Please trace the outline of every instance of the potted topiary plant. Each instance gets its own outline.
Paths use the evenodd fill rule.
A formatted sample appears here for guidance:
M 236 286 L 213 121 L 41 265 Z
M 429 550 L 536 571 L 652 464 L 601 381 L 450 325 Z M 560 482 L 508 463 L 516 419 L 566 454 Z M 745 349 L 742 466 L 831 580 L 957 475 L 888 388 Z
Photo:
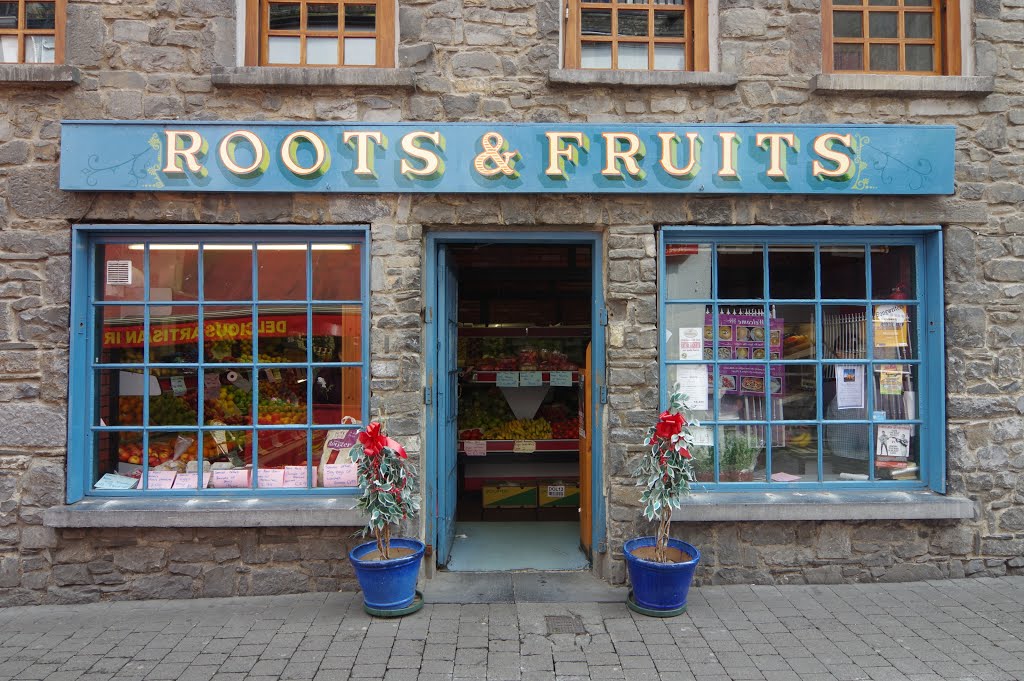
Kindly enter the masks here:
M 349 556 L 364 596 L 364 608 L 369 614 L 388 617 L 409 614 L 422 608 L 422 598 L 415 588 L 425 547 L 422 541 L 409 538 L 392 538 L 391 527 L 414 516 L 419 510 L 415 467 L 409 462 L 403 446 L 386 435 L 384 427 L 380 422 L 372 422 L 359 434 L 357 444 L 352 448 L 351 455 L 357 466 L 358 484 L 363 491 L 357 506 L 369 519 L 361 535 L 373 534 L 375 540 L 361 544 L 351 550 Z
M 641 496 L 644 518 L 658 522 L 657 535 L 631 539 L 624 544 L 624 554 L 631 584 L 627 605 L 636 612 L 659 617 L 671 617 L 685 612 L 687 595 L 700 555 L 699 549 L 686 542 L 669 537 L 672 512 L 690 492 L 690 484 L 695 480 L 689 447 L 694 443 L 690 427 L 692 422 L 685 407 L 685 397 L 677 392 L 670 397 L 669 409 L 661 413 L 656 424 L 650 428 L 644 441 L 646 449 L 635 470 L 638 485 L 645 488 Z

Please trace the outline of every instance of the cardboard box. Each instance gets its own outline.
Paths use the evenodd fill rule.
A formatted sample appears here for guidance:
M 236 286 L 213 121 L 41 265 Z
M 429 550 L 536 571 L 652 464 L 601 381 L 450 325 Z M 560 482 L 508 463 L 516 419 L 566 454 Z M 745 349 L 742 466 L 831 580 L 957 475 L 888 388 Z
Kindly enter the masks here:
M 538 501 L 538 489 L 536 485 L 502 482 L 489 482 L 482 485 L 483 508 L 536 508 Z
M 539 496 L 539 504 L 541 508 L 568 507 L 578 507 L 580 502 L 580 492 L 578 482 L 574 480 L 548 480 L 540 482 L 538 486 Z

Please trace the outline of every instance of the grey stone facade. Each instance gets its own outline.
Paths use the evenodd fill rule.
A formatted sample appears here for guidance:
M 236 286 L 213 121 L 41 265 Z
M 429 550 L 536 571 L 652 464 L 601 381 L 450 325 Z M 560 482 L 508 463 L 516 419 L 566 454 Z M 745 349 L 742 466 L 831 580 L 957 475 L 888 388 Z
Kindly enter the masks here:
M 974 520 L 678 523 L 676 532 L 704 550 L 701 582 L 838 582 L 1002 575 L 1024 570 L 1024 201 L 1024 4 L 1019 0 L 975 3 L 970 21 L 975 80 L 950 82 L 940 78 L 907 86 L 871 80 L 844 87 L 841 79 L 821 79 L 821 11 L 817 0 L 726 0 L 719 5 L 720 76 L 688 78 L 576 78 L 558 70 L 560 7 L 554 0 L 400 1 L 399 71 L 389 76 L 282 75 L 235 68 L 235 3 L 225 0 L 144 0 L 128 3 L 68 0 L 67 60 L 75 72 L 49 70 L 27 83 L 22 68 L 0 72 L 0 448 L 0 604 L 295 592 L 353 587 L 344 549 L 354 541 L 350 528 L 190 529 L 54 529 L 43 524 L 43 511 L 63 503 L 66 452 L 70 225 L 77 223 L 324 224 L 371 224 L 371 410 L 387 405 L 391 432 L 417 458 L 424 452 L 423 235 L 430 230 L 588 230 L 603 235 L 608 309 L 607 358 L 610 395 L 604 421 L 608 551 L 595 557 L 596 571 L 614 582 L 625 578 L 618 552 L 624 539 L 641 530 L 628 465 L 658 404 L 656 233 L 661 225 L 943 225 L 945 238 L 948 492 L 975 502 Z M 945 197 L 414 196 L 109 194 L 65 193 L 56 189 L 61 119 L 167 119 L 217 120 L 766 122 L 955 124 L 957 128 L 956 195 Z

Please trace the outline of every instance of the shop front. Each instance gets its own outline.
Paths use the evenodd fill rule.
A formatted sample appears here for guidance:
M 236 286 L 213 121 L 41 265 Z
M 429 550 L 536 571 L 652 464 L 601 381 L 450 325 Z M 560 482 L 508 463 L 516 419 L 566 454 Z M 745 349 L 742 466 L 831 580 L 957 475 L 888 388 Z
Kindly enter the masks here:
M 872 567 L 865 543 L 895 543 L 922 531 L 936 547 L 962 535 L 972 504 L 943 494 L 946 486 L 945 347 L 941 226 L 881 220 L 884 206 L 953 194 L 954 128 L 941 126 L 333 123 L 65 122 L 62 137 L 61 189 L 205 206 L 189 220 L 143 219 L 75 224 L 72 272 L 72 340 L 66 501 L 46 517 L 72 541 L 87 546 L 108 527 L 143 538 L 168 556 L 185 544 L 228 547 L 231 528 L 252 537 L 227 563 L 256 561 L 271 583 L 308 555 L 325 562 L 311 588 L 348 587 L 352 578 L 326 563 L 341 560 L 357 516 L 353 470 L 345 457 L 359 427 L 382 416 L 422 469 L 424 513 L 402 531 L 423 537 L 430 549 L 429 571 L 592 570 L 610 581 L 622 581 L 621 543 L 642 529 L 630 472 L 647 426 L 672 391 L 682 391 L 698 420 L 697 492 L 678 515 L 675 532 L 705 550 L 704 581 L 862 578 Z M 825 206 L 830 220 L 785 220 L 770 212 L 775 201 L 798 218 Z M 823 557 L 837 540 L 849 575 L 829 570 Z M 267 220 L 243 219 L 283 199 L 290 207 Z M 225 592 L 258 592 L 245 577 L 232 576 Z M 297 535 L 293 553 L 274 545 L 276 536 Z M 729 211 L 700 217 L 713 204 Z

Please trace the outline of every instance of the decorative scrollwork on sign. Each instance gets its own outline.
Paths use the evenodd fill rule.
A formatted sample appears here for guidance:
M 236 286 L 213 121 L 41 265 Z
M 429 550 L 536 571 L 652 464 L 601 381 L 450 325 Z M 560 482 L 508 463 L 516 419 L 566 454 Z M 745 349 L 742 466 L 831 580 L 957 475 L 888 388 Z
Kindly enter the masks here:
M 862 191 L 879 188 L 872 184 L 864 171 L 870 168 L 878 173 L 878 177 L 883 185 L 892 185 L 901 178 L 905 181 L 908 188 L 915 191 L 922 189 L 933 170 L 932 163 L 925 158 L 919 158 L 915 161 L 907 162 L 881 149 L 870 144 L 871 140 L 869 136 L 855 136 L 857 152 L 853 161 L 856 168 L 856 174 L 851 189 Z
M 92 154 L 88 157 L 86 167 L 81 170 L 88 186 L 97 186 L 100 176 L 105 173 L 116 175 L 122 172 L 127 173 L 129 186 L 142 189 L 159 189 L 165 185 L 159 174 L 160 163 L 159 161 L 162 144 L 158 135 L 154 133 L 149 139 L 146 148 L 130 156 L 125 160 L 107 165 L 101 165 L 99 154 Z

